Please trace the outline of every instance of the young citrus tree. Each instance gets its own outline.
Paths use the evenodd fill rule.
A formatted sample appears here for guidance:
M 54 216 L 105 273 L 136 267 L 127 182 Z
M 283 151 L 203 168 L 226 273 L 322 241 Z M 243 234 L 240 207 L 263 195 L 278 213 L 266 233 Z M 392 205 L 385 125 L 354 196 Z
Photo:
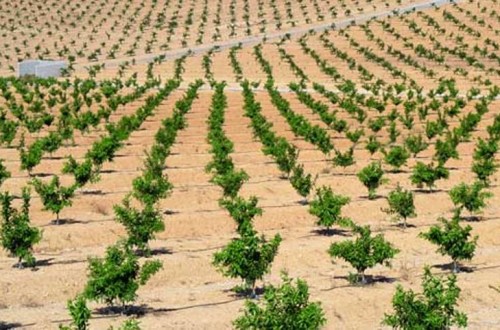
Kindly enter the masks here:
M 79 295 L 73 300 L 69 300 L 67 303 L 67 308 L 69 312 L 72 319 L 71 326 L 64 326 L 60 325 L 58 330 L 85 330 L 89 329 L 89 320 L 91 316 L 91 311 L 87 306 L 85 297 L 83 295 Z
M 335 148 L 334 152 L 335 150 L 335 157 L 332 159 L 334 166 L 339 166 L 345 168 L 354 164 L 355 164 L 355 160 L 353 156 L 354 148 L 355 147 L 350 147 L 347 151 L 343 153 Z
M 244 170 L 240 170 L 236 171 L 232 170 L 226 173 L 222 174 L 218 174 L 213 177 L 210 181 L 222 187 L 223 191 L 223 195 L 226 197 L 230 197 L 234 198 L 238 193 L 244 182 L 246 182 L 249 178 L 248 174 Z
M 263 236 L 259 237 L 250 222 L 244 222 L 240 229 L 240 237 L 234 239 L 223 249 L 214 254 L 213 263 L 224 275 L 233 278 L 241 278 L 244 282 L 245 288 L 251 290 L 251 295 L 255 297 L 255 285 L 256 281 L 261 279 L 265 274 L 269 272 L 271 265 L 278 251 L 278 248 L 282 240 L 279 234 L 275 235 L 273 239 L 268 242 Z
M 2 224 L 0 230 L 0 243 L 3 248 L 18 258 L 18 269 L 23 267 L 22 260 L 24 260 L 28 266 L 35 266 L 36 261 L 32 253 L 32 247 L 40 241 L 42 237 L 42 232 L 38 229 L 30 226 L 29 208 L 31 196 L 28 188 L 23 188 L 22 194 L 23 204 L 21 210 L 17 210 L 11 206 L 13 198 L 8 192 L 0 194 L 0 201 L 2 205 Z
M 247 200 L 241 197 L 237 196 L 234 198 L 227 198 L 219 200 L 219 205 L 224 208 L 228 211 L 230 215 L 237 224 L 237 230 L 239 234 L 242 228 L 247 222 L 251 223 L 254 217 L 258 215 L 262 215 L 262 209 L 257 206 L 258 200 L 254 195 Z
M 3 159 L 0 159 L 0 188 L 6 179 L 10 178 L 11 174 L 7 169 L 3 163 Z
M 373 162 L 362 169 L 357 175 L 359 179 L 368 190 L 368 199 L 376 199 L 376 189 L 382 184 L 386 182 L 386 181 L 383 177 L 384 172 L 380 163 L 381 162 Z
M 341 209 L 350 202 L 350 198 L 345 196 L 334 194 L 331 188 L 327 186 L 324 186 L 317 189 L 315 198 L 310 202 L 309 213 L 316 216 L 318 218 L 317 223 L 318 225 L 326 227 L 327 231 L 329 232 L 332 226 L 335 224 L 345 227 L 352 225 L 352 220 L 341 216 Z
M 102 301 L 111 306 L 116 302 L 121 303 L 122 307 L 127 303 L 135 301 L 137 295 L 136 293 L 140 285 L 144 285 L 152 276 L 162 268 L 162 263 L 157 260 L 148 260 L 141 266 L 139 265 L 138 258 L 122 241 L 116 244 L 108 247 L 104 259 L 98 258 L 89 258 L 88 274 L 88 280 L 84 290 L 84 294 L 85 298 L 95 301 Z
M 286 274 L 282 274 L 282 279 L 283 283 L 276 287 L 271 285 L 267 287 L 263 297 L 263 303 L 259 304 L 248 299 L 245 304 L 244 314 L 235 320 L 233 323 L 236 329 L 246 330 L 255 329 L 271 329 L 294 330 L 313 330 L 320 329 L 326 322 L 326 318 L 319 302 L 309 302 L 309 288 L 305 280 L 297 279 L 295 286 L 292 280 Z
M 471 235 L 472 227 L 468 225 L 465 227 L 461 227 L 459 221 L 459 215 L 455 214 L 454 218 L 450 221 L 443 218 L 439 219 L 443 226 L 436 225 L 431 227 L 427 233 L 420 233 L 419 236 L 439 246 L 437 251 L 443 255 L 449 255 L 452 259 L 454 273 L 459 272 L 458 262 L 461 260 L 471 260 L 474 254 L 477 243 L 478 236 L 473 237 L 470 241 Z
M 407 161 L 410 156 L 410 154 L 404 147 L 400 146 L 393 146 L 387 153 L 383 150 L 385 157 L 384 159 L 387 164 L 393 167 L 393 171 L 398 172 L 400 171 L 401 166 L 405 165 Z
M 89 182 L 94 183 L 99 180 L 99 175 L 98 170 L 94 169 L 92 161 L 88 158 L 80 164 L 70 155 L 67 160 L 67 161 L 64 165 L 62 172 L 65 174 L 72 174 L 75 180 L 75 184 L 80 188 L 85 186 Z
M 467 327 L 467 315 L 458 311 L 456 308 L 461 289 L 456 284 L 457 280 L 455 275 L 450 275 L 445 282 L 442 278 L 432 276 L 429 268 L 426 268 L 422 282 L 423 294 L 417 294 L 411 290 L 405 291 L 401 285 L 398 286 L 392 300 L 394 314 L 385 314 L 382 323 L 396 329 L 450 329 L 450 326 Z
M 400 185 L 398 184 L 397 188 L 389 193 L 387 200 L 389 205 L 389 209 L 383 209 L 383 211 L 389 214 L 396 214 L 398 220 L 403 219 L 403 227 L 406 228 L 407 226 L 407 218 L 416 216 L 415 210 L 414 199 L 414 194 L 410 191 L 402 189 Z
M 427 165 L 421 162 L 417 162 L 413 169 L 410 179 L 413 185 L 414 183 L 418 188 L 422 188 L 425 184 L 431 192 L 435 185 L 435 181 L 442 179 L 447 179 L 449 176 L 449 170 L 441 165 L 434 166 L 432 163 Z
M 387 242 L 381 234 L 371 237 L 371 230 L 369 226 L 354 226 L 353 228 L 353 232 L 360 236 L 353 241 L 345 241 L 334 243 L 330 246 L 329 253 L 332 258 L 339 258 L 344 260 L 351 264 L 356 270 L 358 274 L 350 274 L 350 280 L 356 283 L 360 281 L 363 285 L 367 283 L 365 275 L 366 270 L 373 267 L 378 264 L 383 264 L 390 267 L 390 260 L 400 251 Z
M 41 199 L 44 206 L 44 210 L 48 210 L 56 214 L 56 225 L 59 225 L 59 215 L 62 210 L 66 207 L 72 205 L 72 199 L 75 191 L 78 186 L 74 185 L 67 187 L 61 186 L 59 177 L 55 174 L 52 179 L 49 183 L 43 183 L 39 178 L 34 178 L 31 182 Z
M 290 178 L 290 182 L 295 189 L 303 198 L 302 204 L 307 204 L 307 197 L 313 187 L 315 180 L 310 173 L 306 175 L 304 170 L 303 165 L 298 165 L 293 168 L 291 177 Z
M 117 222 L 121 223 L 126 229 L 128 236 L 126 242 L 129 248 L 135 247 L 142 253 L 149 254 L 150 250 L 148 244 L 149 241 L 155 238 L 155 234 L 164 230 L 165 226 L 162 217 L 157 209 L 151 204 L 147 204 L 140 210 L 132 207 L 129 197 L 128 197 L 123 200 L 122 205 L 115 205 L 114 210 Z
M 471 213 L 480 212 L 486 205 L 486 199 L 492 197 L 493 195 L 491 192 L 483 191 L 485 187 L 483 183 L 479 181 L 477 181 L 470 185 L 463 182 L 456 186 L 452 188 L 449 194 L 452 201 L 456 208 L 457 212 L 461 212 L 464 208 Z

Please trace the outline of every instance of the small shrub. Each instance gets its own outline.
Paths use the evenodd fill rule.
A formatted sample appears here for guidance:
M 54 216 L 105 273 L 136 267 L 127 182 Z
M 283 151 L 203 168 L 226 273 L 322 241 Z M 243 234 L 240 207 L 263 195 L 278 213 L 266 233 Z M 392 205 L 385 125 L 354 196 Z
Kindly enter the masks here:
M 470 260 L 474 255 L 478 237 L 476 236 L 470 240 L 472 227 L 468 225 L 463 228 L 460 226 L 458 214 L 456 214 L 454 218 L 450 221 L 443 218 L 439 219 L 443 226 L 436 225 L 431 227 L 428 232 L 419 234 L 421 237 L 439 246 L 437 251 L 443 255 L 447 255 L 452 258 L 453 266 L 453 272 L 459 272 L 458 261 L 463 260 Z
M 121 205 L 115 205 L 114 210 L 116 217 L 116 221 L 122 224 L 126 229 L 128 236 L 127 240 L 126 240 L 128 247 L 137 247 L 142 252 L 149 254 L 150 252 L 148 244 L 149 241 L 155 238 L 155 233 L 164 231 L 165 227 L 162 216 L 154 206 L 150 204 L 145 205 L 143 209 L 139 210 L 131 206 L 129 197 L 126 197 Z
M 297 279 L 295 286 L 285 273 L 282 277 L 283 282 L 279 287 L 271 286 L 267 286 L 264 295 L 264 302 L 260 305 L 253 301 L 246 300 L 244 314 L 233 322 L 236 329 L 272 329 L 295 330 L 312 330 L 319 329 L 326 323 L 326 319 L 320 303 L 312 302 L 309 301 L 309 289 L 307 283 L 303 280 Z
M 393 167 L 393 170 L 397 172 L 399 171 L 401 166 L 405 165 L 407 161 L 410 156 L 410 153 L 403 147 L 399 146 L 395 146 L 388 150 L 390 151 L 385 153 L 385 157 L 384 159 L 386 163 Z
M 467 316 L 456 309 L 457 302 L 460 294 L 460 289 L 456 283 L 456 275 L 449 276 L 446 282 L 443 279 L 433 276 L 428 268 L 426 268 L 422 282 L 423 294 L 416 294 L 411 290 L 405 291 L 401 285 L 398 285 L 392 300 L 392 304 L 394 309 L 394 314 L 386 314 L 383 320 L 383 324 L 393 327 L 395 329 L 450 329 L 451 326 L 455 325 L 459 327 L 467 327 Z
M 223 188 L 223 196 L 234 198 L 238 193 L 244 182 L 248 180 L 249 178 L 248 174 L 242 170 L 237 171 L 230 171 L 224 174 L 218 174 L 214 176 L 211 180 L 211 182 L 216 184 Z
M 416 216 L 415 210 L 414 199 L 414 195 L 411 191 L 403 190 L 399 184 L 394 191 L 390 192 L 387 198 L 389 208 L 383 210 L 389 214 L 397 214 L 397 220 L 403 219 L 403 225 L 405 229 L 407 226 L 407 218 Z
M 0 188 L 6 179 L 10 178 L 11 174 L 4 165 L 2 159 L 0 159 Z
M 435 181 L 442 179 L 447 179 L 449 176 L 449 171 L 441 165 L 435 167 L 432 163 L 428 165 L 418 161 L 413 170 L 410 179 L 413 185 L 414 183 L 418 188 L 422 188 L 425 184 L 431 191 L 434 186 Z
M 299 166 L 295 166 L 292 172 L 292 176 L 290 177 L 290 181 L 292 185 L 295 189 L 304 199 L 304 203 L 307 203 L 307 199 L 306 199 L 310 192 L 314 184 L 315 179 L 313 179 L 311 174 L 306 174 L 302 165 L 297 165 Z
M 337 150 L 335 150 L 335 156 L 332 161 L 335 166 L 340 166 L 345 168 L 354 164 L 355 164 L 355 160 L 353 156 L 354 148 L 355 147 L 350 147 L 347 151 L 343 153 Z
M 381 162 L 373 162 L 367 166 L 360 171 L 357 175 L 359 179 L 368 190 L 368 199 L 376 199 L 376 189 L 382 184 L 386 182 L 386 181 L 383 177 L 384 172 L 380 163 Z
M 257 232 L 253 229 L 251 223 L 246 222 L 240 229 L 240 237 L 233 240 L 223 249 L 214 254 L 213 263 L 221 273 L 232 278 L 241 278 L 244 282 L 246 289 L 251 289 L 252 295 L 255 296 L 255 285 L 256 281 L 261 279 L 268 272 L 273 261 L 278 252 L 278 248 L 281 242 L 281 236 L 277 234 L 271 241 L 267 242 L 265 238 L 257 236 Z
M 42 232 L 38 229 L 30 226 L 29 208 L 31 196 L 28 188 L 24 188 L 22 194 L 23 204 L 21 210 L 17 210 L 11 206 L 13 198 L 8 192 L 0 194 L 0 201 L 2 205 L 2 225 L 0 229 L 0 243 L 3 248 L 18 258 L 18 267 L 23 268 L 22 261 L 26 261 L 27 265 L 31 267 L 35 266 L 36 261 L 32 253 L 32 247 L 40 241 L 42 237 Z
M 255 196 L 250 197 L 250 199 L 246 200 L 238 196 L 232 199 L 228 198 L 219 200 L 219 205 L 226 209 L 237 224 L 237 230 L 239 233 L 246 222 L 252 222 L 254 217 L 258 215 L 262 215 L 262 209 L 257 206 L 258 200 Z
M 91 310 L 87 307 L 85 298 L 83 295 L 79 295 L 73 300 L 69 300 L 67 303 L 67 308 L 69 311 L 72 321 L 71 326 L 59 326 L 59 330 L 87 330 L 89 327 L 89 320 L 91 316 Z
M 332 244 L 328 252 L 332 258 L 339 258 L 343 259 L 352 265 L 357 271 L 357 273 L 353 279 L 357 283 L 360 279 L 362 284 L 366 284 L 365 270 L 373 267 L 378 264 L 390 265 L 389 261 L 400 251 L 394 248 L 390 243 L 386 241 L 381 234 L 372 237 L 370 227 L 368 226 L 363 227 L 354 225 L 353 232 L 360 236 L 354 241 L 345 241 Z
M 412 135 L 408 136 L 405 140 L 405 145 L 408 150 L 413 154 L 413 157 L 417 157 L 418 154 L 428 148 L 429 144 L 424 141 L 423 137 L 419 134 L 420 135 Z
M 456 208 L 458 212 L 462 211 L 464 208 L 471 213 L 480 212 L 486 205 L 486 199 L 490 198 L 494 195 L 490 192 L 483 191 L 485 185 L 481 182 L 477 181 L 470 185 L 462 183 L 452 188 L 449 193 L 450 197 Z
M 345 196 L 334 194 L 331 188 L 326 186 L 324 186 L 317 189 L 315 198 L 310 202 L 309 213 L 318 217 L 317 224 L 323 226 L 329 231 L 331 227 L 335 224 L 345 227 L 345 226 L 349 226 L 353 223 L 350 219 L 341 216 L 341 208 L 350 202 L 350 198 Z
M 71 198 L 73 198 L 77 186 L 73 185 L 68 187 L 61 186 L 59 177 L 56 175 L 54 175 L 50 183 L 43 183 L 39 178 L 34 178 L 31 182 L 41 199 L 44 206 L 44 210 L 48 210 L 55 214 L 56 214 L 56 224 L 59 225 L 59 215 L 62 210 L 67 206 L 71 206 L 72 204 Z
M 138 258 L 122 241 L 117 244 L 107 247 L 105 259 L 97 258 L 89 258 L 89 264 L 88 268 L 89 272 L 88 279 L 84 292 L 84 296 L 88 299 L 96 301 L 102 301 L 111 306 L 117 301 L 123 304 L 135 301 L 136 293 L 140 285 L 144 285 L 152 276 L 162 268 L 161 262 L 157 260 L 152 261 L 148 260 L 141 266 L 139 265 Z

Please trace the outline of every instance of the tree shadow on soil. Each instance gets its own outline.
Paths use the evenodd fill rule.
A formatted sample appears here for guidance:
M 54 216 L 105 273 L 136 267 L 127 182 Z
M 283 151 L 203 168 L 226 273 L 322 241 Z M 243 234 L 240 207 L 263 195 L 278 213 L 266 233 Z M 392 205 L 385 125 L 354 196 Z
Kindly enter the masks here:
M 95 310 L 95 314 L 106 317 L 113 317 L 117 315 L 124 315 L 131 316 L 133 315 L 139 317 L 143 316 L 147 314 L 158 314 L 179 311 L 197 308 L 209 307 L 223 305 L 238 301 L 241 299 L 232 299 L 224 301 L 213 303 L 208 303 L 168 308 L 155 308 L 144 305 L 134 306 L 136 305 L 128 306 L 110 306 L 99 308 Z
M 355 283 L 351 283 L 349 282 L 350 278 L 349 276 L 334 276 L 333 279 L 338 280 L 336 279 L 343 280 L 344 280 L 349 283 L 345 285 L 332 287 L 333 288 L 322 290 L 324 291 L 328 291 L 340 288 L 353 287 L 364 287 L 373 285 L 377 283 L 393 283 L 397 281 L 397 278 L 384 276 L 382 275 L 365 275 L 366 283 L 359 282 Z
M 82 224 L 89 223 L 89 221 L 84 221 L 68 218 L 65 219 L 53 220 L 47 225 L 51 225 L 58 226 L 63 225 Z
M 384 199 L 385 197 L 381 195 L 377 195 L 379 194 L 375 195 L 375 196 L 371 198 L 368 196 L 364 195 L 359 197 L 360 199 L 370 201 L 374 201 L 380 199 Z
M 440 189 L 433 189 L 431 190 L 422 188 L 418 188 L 413 190 L 415 193 L 430 194 L 446 192 L 446 190 Z
M 313 233 L 318 235 L 331 237 L 332 236 L 336 236 L 336 235 L 344 237 L 348 237 L 352 236 L 350 231 L 342 229 L 331 228 L 327 229 L 326 228 L 322 228 L 320 229 L 315 229 L 311 231 Z
M 413 224 L 407 223 L 405 228 L 404 223 L 394 223 L 396 224 L 392 224 L 389 226 L 396 228 L 402 229 L 405 230 L 403 229 L 413 228 L 417 228 L 417 226 Z
M 27 324 L 23 324 L 15 322 L 13 323 L 0 321 L 0 330 L 16 329 L 17 328 L 26 327 L 35 325 L 35 323 Z
M 443 271 L 448 271 L 451 273 L 453 270 L 453 263 L 448 263 L 444 264 L 437 264 L 432 266 L 433 268 L 437 268 Z M 472 273 L 478 268 L 476 267 L 472 267 L 460 265 L 458 265 L 458 272 L 461 273 Z
M 33 267 L 33 271 L 37 271 L 39 267 L 48 267 L 54 265 L 66 265 L 70 264 L 83 263 L 87 261 L 85 260 L 78 260 L 74 259 L 68 260 L 55 261 L 54 262 L 55 258 L 49 258 L 47 259 L 43 259 L 37 260 L 34 269 Z

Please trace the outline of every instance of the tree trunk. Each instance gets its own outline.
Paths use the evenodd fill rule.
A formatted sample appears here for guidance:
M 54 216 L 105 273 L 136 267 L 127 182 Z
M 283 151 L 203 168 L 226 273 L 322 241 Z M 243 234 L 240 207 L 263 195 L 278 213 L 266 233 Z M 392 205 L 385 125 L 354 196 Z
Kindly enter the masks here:
M 360 270 L 359 274 L 361 277 L 361 282 L 364 286 L 367 283 L 366 278 L 364 271 L 365 270 L 361 271 Z
M 23 269 L 22 258 L 23 257 L 19 257 L 18 259 L 17 268 L 19 269 Z
M 460 272 L 460 270 L 458 266 L 458 262 L 455 260 L 453 260 L 453 273 L 455 273 L 455 274 Z
M 59 213 L 56 213 L 56 225 L 59 225 Z
M 406 229 L 407 229 L 407 222 L 406 217 L 403 217 L 403 228 Z

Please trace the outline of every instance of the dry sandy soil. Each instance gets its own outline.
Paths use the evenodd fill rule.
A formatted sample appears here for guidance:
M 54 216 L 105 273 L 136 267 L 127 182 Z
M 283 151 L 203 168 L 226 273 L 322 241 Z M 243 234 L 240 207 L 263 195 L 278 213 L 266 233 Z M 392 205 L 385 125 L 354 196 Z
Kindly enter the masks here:
M 310 286 L 311 300 L 321 302 L 328 320 L 326 329 L 378 329 L 385 313 L 391 312 L 391 299 L 397 285 L 419 290 L 424 266 L 430 265 L 434 274 L 448 274 L 448 258 L 437 254 L 436 247 L 417 236 L 443 217 L 451 217 L 453 206 L 447 193 L 459 182 L 473 182 L 474 176 L 470 170 L 476 138 L 486 136 L 486 126 L 491 125 L 500 105 L 499 100 L 493 102 L 470 141 L 459 144 L 460 160 L 449 160 L 450 180 L 437 182 L 437 188 L 433 193 L 422 192 L 410 184 L 409 176 L 416 161 L 431 162 L 433 146 L 408 163 L 399 173 L 387 173 L 388 183 L 379 189 L 380 198 L 368 201 L 366 191 L 355 174 L 370 162 L 382 158 L 380 152 L 372 158 L 361 143 L 355 150 L 356 164 L 345 170 L 333 167 L 331 160 L 311 144 L 294 135 L 265 92 L 256 91 L 256 98 L 277 134 L 286 138 L 300 149 L 299 163 L 303 164 L 307 172 L 318 176 L 316 186 L 329 185 L 337 193 L 351 197 L 351 202 L 343 211 L 357 223 L 371 226 L 401 251 L 394 260 L 391 268 L 379 266 L 367 271 L 373 278 L 372 284 L 362 287 L 350 285 L 346 276 L 353 271 L 348 264 L 337 260 L 333 263 L 327 252 L 331 243 L 353 238 L 349 232 L 326 236 L 318 233 L 315 220 L 288 181 L 280 178 L 280 172 L 272 159 L 261 152 L 262 144 L 253 137 L 249 119 L 244 116 L 242 93 L 237 90 L 227 90 L 228 105 L 224 130 L 236 149 L 232 155 L 236 167 L 245 170 L 251 178 L 239 192 L 243 197 L 257 196 L 265 214 L 256 219 L 256 229 L 269 237 L 279 232 L 283 240 L 271 271 L 259 285 L 279 282 L 280 271 L 286 270 L 291 277 L 305 279 Z M 144 307 L 145 314 L 138 318 L 143 329 L 228 329 L 245 302 L 230 291 L 240 281 L 225 278 L 212 267 L 212 255 L 235 236 L 235 223 L 217 203 L 223 192 L 210 179 L 204 168 L 211 159 L 207 140 L 209 107 L 213 91 L 204 89 L 186 116 L 188 127 L 180 132 L 167 160 L 165 172 L 174 186 L 172 195 L 161 201 L 166 229 L 152 244 L 156 257 L 163 262 L 163 269 L 146 285 L 140 288 L 135 305 Z M 66 208 L 60 215 L 70 223 L 57 226 L 50 223 L 54 215 L 43 211 L 39 197 L 33 197 L 32 224 L 43 229 L 43 240 L 34 248 L 38 264 L 34 271 L 13 269 L 15 260 L 3 252 L 0 256 L 0 328 L 53 329 L 70 322 L 65 304 L 82 290 L 86 282 L 88 256 L 103 256 L 106 247 L 125 234 L 122 226 L 114 221 L 113 205 L 119 203 L 131 190 L 131 182 L 141 171 L 144 153 L 152 144 L 163 119 L 171 115 L 174 103 L 183 96 L 184 90 L 180 89 L 171 94 L 139 130 L 133 133 L 114 162 L 104 165 L 101 181 L 87 188 L 103 191 L 101 195 L 77 194 L 72 207 Z M 500 248 L 500 175 L 496 173 L 490 191 L 495 195 L 489 201 L 480 221 L 468 223 L 479 238 L 475 257 L 457 277 L 461 288 L 460 309 L 468 314 L 470 329 L 500 329 L 500 294 L 489 286 L 499 286 Z M 372 22 L 372 30 L 387 42 L 436 70 L 441 75 L 455 79 L 462 93 L 478 84 L 472 80 L 477 74 L 500 86 L 499 75 L 473 69 L 465 62 L 450 57 L 451 69 L 444 69 L 432 61 L 418 57 L 391 34 L 383 31 L 379 22 Z M 398 185 L 415 190 L 417 217 L 409 220 L 412 226 L 403 231 L 381 209 L 388 205 L 384 197 Z M 90 144 L 103 133 L 102 127 L 87 135 L 75 137 L 75 147 L 63 147 L 34 170 L 38 173 L 60 174 L 65 156 L 83 157 Z M 291 40 L 282 46 L 307 73 L 312 81 L 331 87 L 337 85 L 301 49 L 297 40 Z M 389 83 L 403 82 L 381 66 L 370 62 L 349 45 L 349 40 L 332 30 L 327 37 L 377 77 Z M 27 173 L 21 170 L 17 150 L 1 147 L 0 154 L 13 176 L 1 188 L 17 194 L 28 181 Z M 272 66 L 277 85 L 282 87 L 299 79 L 281 59 L 276 44 L 265 44 L 263 53 Z M 307 43 L 344 76 L 362 84 L 361 74 L 326 49 L 317 35 L 308 36 Z M 449 6 L 447 10 L 482 32 L 482 38 L 475 38 L 446 23 L 447 33 L 435 37 L 443 44 L 454 44 L 449 34 L 464 34 L 464 43 L 472 44 L 488 38 L 499 40 L 493 29 L 474 25 L 464 14 Z M 212 69 L 215 79 L 228 81 L 230 87 L 237 86 L 228 56 L 229 51 L 214 52 Z M 264 82 L 266 78 L 249 47 L 237 52 L 244 76 L 250 80 Z M 126 317 L 99 312 L 103 305 L 92 303 L 91 329 L 103 329 L 120 324 Z M 427 90 L 438 86 L 438 79 L 429 79 L 420 71 L 392 58 L 394 64 Z M 205 76 L 201 55 L 187 58 L 183 77 L 186 83 Z M 282 93 L 294 110 L 325 129 L 325 124 L 291 93 Z M 349 30 L 350 37 L 382 56 L 390 57 L 358 27 Z M 389 19 L 401 35 L 411 35 L 415 41 L 426 42 L 424 38 L 412 34 L 401 18 Z M 155 72 L 165 80 L 173 76 L 174 62 L 168 61 L 155 67 Z M 346 150 L 351 144 L 345 136 L 329 130 L 335 148 Z M 116 117 L 132 113 L 145 101 L 144 97 L 119 109 Z M 138 72 L 140 81 L 145 79 L 146 66 L 137 65 L 126 69 L 125 76 Z M 111 69 L 98 73 L 98 79 L 114 77 L 118 71 Z M 338 115 L 354 127 L 358 123 L 341 110 Z M 463 67 L 470 72 L 466 78 L 453 71 L 457 67 Z M 476 3 L 463 5 L 486 19 L 487 15 L 476 10 Z M 379 140 L 388 141 L 387 132 L 383 128 L 378 134 Z M 431 32 L 420 16 L 412 13 L 412 17 Z M 428 15 L 441 19 L 442 11 L 427 11 Z M 496 67 L 493 60 L 480 58 L 487 67 Z M 491 11 L 500 9 L 499 3 L 489 1 Z M 414 131 L 422 132 L 422 123 L 417 121 Z M 63 183 L 71 182 L 71 177 L 63 175 Z M 314 93 L 315 98 L 327 103 L 324 97 Z M 473 111 L 473 101 L 463 111 Z M 398 142 L 410 132 L 404 131 Z

